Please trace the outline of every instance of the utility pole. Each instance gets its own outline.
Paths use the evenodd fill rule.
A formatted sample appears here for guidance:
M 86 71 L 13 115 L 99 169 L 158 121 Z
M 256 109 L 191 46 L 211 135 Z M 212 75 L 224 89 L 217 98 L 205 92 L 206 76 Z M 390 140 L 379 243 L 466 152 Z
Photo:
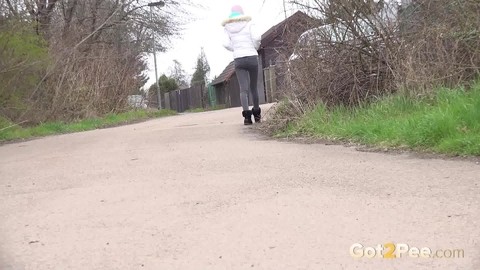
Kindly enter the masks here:
M 156 83 L 157 89 L 157 93 L 158 109 L 160 110 L 162 109 L 161 102 L 161 93 L 160 89 L 158 73 L 157 66 L 156 50 L 155 33 L 155 32 L 152 27 L 152 34 L 153 32 L 152 39 L 152 44 L 154 60 L 155 76 Z M 150 20 L 152 24 L 153 22 L 153 7 L 158 6 L 162 7 L 166 4 L 162 1 L 158 1 L 160 2 L 154 2 L 147 4 L 150 8 Z

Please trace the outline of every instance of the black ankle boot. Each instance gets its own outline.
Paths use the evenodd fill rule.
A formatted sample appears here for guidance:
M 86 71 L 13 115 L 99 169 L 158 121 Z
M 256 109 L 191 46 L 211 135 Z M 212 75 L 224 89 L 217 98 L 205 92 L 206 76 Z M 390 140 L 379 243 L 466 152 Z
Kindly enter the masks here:
M 252 111 L 248 110 L 249 111 L 244 111 L 243 110 L 242 115 L 244 118 L 244 125 L 252 125 L 253 123 L 251 118 L 252 116 Z
M 261 108 L 252 108 L 252 113 L 254 117 L 256 123 L 260 123 L 261 121 Z

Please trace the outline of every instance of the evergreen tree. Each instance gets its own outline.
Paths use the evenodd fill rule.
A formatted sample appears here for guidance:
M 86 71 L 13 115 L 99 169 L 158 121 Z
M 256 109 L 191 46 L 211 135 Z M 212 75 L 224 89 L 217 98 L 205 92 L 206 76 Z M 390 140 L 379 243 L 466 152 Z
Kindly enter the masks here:
M 195 71 L 192 77 L 191 84 L 192 86 L 197 85 L 204 85 L 210 71 L 210 67 L 207 60 L 203 47 L 199 56 L 197 59 L 197 63 Z
M 159 79 L 159 83 L 161 92 L 163 94 L 172 91 L 177 90 L 179 87 L 174 78 L 168 77 L 164 74 L 162 74 Z M 156 83 L 153 83 L 149 88 L 149 93 L 152 94 L 156 95 L 157 91 Z

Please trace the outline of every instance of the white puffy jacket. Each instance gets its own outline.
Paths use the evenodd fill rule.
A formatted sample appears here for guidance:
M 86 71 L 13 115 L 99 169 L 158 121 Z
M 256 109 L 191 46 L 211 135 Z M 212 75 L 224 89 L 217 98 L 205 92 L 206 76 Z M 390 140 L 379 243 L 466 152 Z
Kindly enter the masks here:
M 251 18 L 247 16 L 241 16 L 233 19 L 229 19 L 223 22 L 225 29 L 226 37 L 225 35 L 224 47 L 233 52 L 234 59 L 249 56 L 254 56 L 258 55 L 257 51 L 260 47 L 261 37 L 257 35 L 254 28 L 254 24 L 251 22 Z

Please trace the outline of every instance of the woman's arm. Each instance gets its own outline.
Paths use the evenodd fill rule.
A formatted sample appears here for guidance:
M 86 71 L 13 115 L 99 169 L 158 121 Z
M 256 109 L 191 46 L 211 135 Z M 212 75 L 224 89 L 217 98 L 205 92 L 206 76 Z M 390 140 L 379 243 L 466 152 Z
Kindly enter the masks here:
M 230 37 L 230 36 L 226 30 L 224 30 L 224 38 L 223 45 L 227 50 L 232 51 L 233 51 L 233 48 L 232 43 Z
M 257 29 L 256 25 L 252 22 L 251 24 L 250 22 L 250 31 L 252 43 L 253 43 L 256 50 L 257 50 L 260 48 L 261 42 L 261 35 L 257 30 Z

